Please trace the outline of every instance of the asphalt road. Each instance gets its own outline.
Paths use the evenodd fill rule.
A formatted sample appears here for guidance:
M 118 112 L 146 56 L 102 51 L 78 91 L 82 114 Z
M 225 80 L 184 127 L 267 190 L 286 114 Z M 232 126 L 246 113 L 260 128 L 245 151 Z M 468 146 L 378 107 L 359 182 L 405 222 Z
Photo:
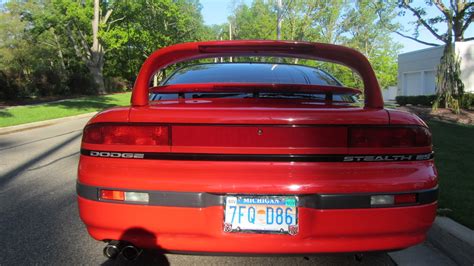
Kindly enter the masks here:
M 394 265 L 387 253 L 366 254 L 361 262 L 356 261 L 353 255 L 322 255 L 307 257 L 239 257 L 217 256 L 163 255 L 147 250 L 140 258 L 133 262 L 127 262 L 120 258 L 114 261 L 107 260 L 102 254 L 102 249 L 105 245 L 90 238 L 78 215 L 75 193 L 75 182 L 82 128 L 88 119 L 84 118 L 49 126 L 0 135 L 0 265 L 28 265 L 33 264 L 46 265 L 113 265 L 118 264 L 145 265 L 224 265 L 290 265 Z

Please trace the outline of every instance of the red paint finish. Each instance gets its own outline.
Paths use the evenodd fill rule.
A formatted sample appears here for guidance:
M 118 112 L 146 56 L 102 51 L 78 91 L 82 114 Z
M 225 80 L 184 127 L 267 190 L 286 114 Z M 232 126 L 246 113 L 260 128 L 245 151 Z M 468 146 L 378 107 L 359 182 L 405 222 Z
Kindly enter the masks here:
M 329 193 L 406 192 L 434 188 L 437 184 L 437 175 L 434 160 L 404 162 L 384 162 L 380 163 L 364 162 L 345 163 L 341 162 L 309 163 L 301 162 L 297 163 L 289 162 L 233 162 L 187 161 L 141 160 L 98 158 L 80 155 L 78 181 L 86 185 L 121 189 L 156 190 L 190 192 L 265 194 L 296 194 Z
M 424 121 L 414 114 L 403 111 L 389 109 L 391 110 L 387 110 L 388 114 L 389 114 L 390 124 L 396 124 L 411 125 L 415 124 L 416 125 L 422 125 L 426 127 L 427 127 L 426 123 Z
M 436 204 L 432 204 L 413 207 L 403 207 L 372 209 L 330 210 L 319 210 L 303 208 L 299 208 L 299 232 L 296 236 L 267 234 L 257 234 L 227 233 L 223 232 L 223 207 L 193 208 L 160 207 L 152 206 L 128 205 L 97 202 L 79 198 L 79 206 L 81 218 L 88 226 L 87 228 L 92 237 L 98 240 L 109 239 L 123 239 L 143 248 L 161 249 L 167 251 L 221 252 L 230 253 L 306 254 L 310 253 L 347 252 L 399 249 L 418 244 L 422 242 L 435 217 Z
M 420 133 L 429 133 L 426 124 L 415 115 L 393 110 L 385 110 L 377 80 L 366 58 L 357 51 L 340 46 L 325 44 L 275 41 L 222 41 L 178 44 L 156 51 L 147 59 L 139 73 L 132 95 L 132 106 L 109 109 L 89 120 L 88 127 L 113 126 L 118 123 L 124 127 L 110 132 L 101 130 L 94 138 L 84 137 L 81 148 L 92 151 L 139 153 L 185 153 L 293 155 L 367 155 L 428 154 L 432 152 L 431 141 Z M 297 235 L 225 233 L 223 229 L 223 205 L 200 208 L 149 206 L 142 204 L 127 204 L 93 201 L 78 197 L 79 212 L 91 236 L 98 240 L 125 240 L 138 246 L 173 251 L 223 252 L 236 253 L 268 253 L 272 254 L 368 251 L 405 248 L 423 242 L 436 214 L 436 202 L 423 205 L 365 209 L 298 209 L 299 230 Z M 128 191 L 139 190 L 228 194 L 298 195 L 320 193 L 350 194 L 359 193 L 390 194 L 407 193 L 437 187 L 437 173 L 433 159 L 426 158 L 418 161 L 340 162 L 207 161 L 105 158 L 81 155 L 78 170 L 78 181 L 84 185 Z M 149 82 L 154 72 L 168 65 L 187 60 L 220 56 L 246 56 L 250 55 L 296 57 L 330 61 L 344 64 L 361 73 L 364 84 L 365 107 L 350 104 L 303 99 L 213 99 L 209 98 L 168 100 L 148 102 Z M 151 90 L 166 92 L 238 90 L 255 91 L 257 85 L 215 84 L 201 84 L 193 87 L 178 85 L 155 88 Z M 257 86 L 264 90 L 283 90 L 356 93 L 353 89 L 324 86 L 294 86 L 264 84 Z M 413 202 L 413 196 L 398 197 L 397 203 Z M 154 141 L 135 141 L 144 135 Z M 153 130 L 162 127 L 167 128 L 166 132 Z M 353 128 L 359 128 L 353 135 L 348 132 Z M 407 126 L 416 130 L 399 130 Z M 134 126 L 145 127 L 144 132 L 139 130 Z M 167 145 L 161 145 L 168 135 Z
M 383 109 L 366 109 L 345 104 L 337 105 L 328 105 L 323 103 L 308 100 L 270 99 L 198 99 L 194 100 L 172 101 L 164 101 L 144 107 L 132 107 L 130 110 L 129 122 L 180 123 L 205 124 L 255 124 L 262 125 L 266 124 L 275 125 L 345 125 L 350 124 L 354 125 L 383 124 L 389 124 L 389 117 L 387 111 Z

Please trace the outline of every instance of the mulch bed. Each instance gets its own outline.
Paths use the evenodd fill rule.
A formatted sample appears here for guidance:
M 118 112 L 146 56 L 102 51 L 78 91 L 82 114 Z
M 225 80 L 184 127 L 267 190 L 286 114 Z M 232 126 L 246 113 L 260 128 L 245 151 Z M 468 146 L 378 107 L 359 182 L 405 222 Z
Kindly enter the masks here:
M 449 109 L 442 108 L 438 108 L 438 110 L 434 111 L 429 107 L 413 106 L 403 106 L 397 107 L 397 109 L 414 113 L 424 120 L 435 119 L 443 121 L 453 122 L 457 123 L 470 125 L 474 125 L 474 111 L 470 110 L 461 110 L 460 114 L 456 114 Z

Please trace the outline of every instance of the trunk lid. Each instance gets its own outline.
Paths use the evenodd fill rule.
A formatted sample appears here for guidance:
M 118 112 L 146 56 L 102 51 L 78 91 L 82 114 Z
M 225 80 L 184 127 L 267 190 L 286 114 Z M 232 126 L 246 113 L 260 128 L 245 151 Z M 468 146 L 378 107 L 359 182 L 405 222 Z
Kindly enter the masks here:
M 129 122 L 169 124 L 171 132 L 171 152 L 224 153 L 275 154 L 336 153 L 343 153 L 347 151 L 348 131 L 348 125 L 386 125 L 390 122 L 387 112 L 382 109 L 366 109 L 359 107 L 345 104 L 337 105 L 330 105 L 323 103 L 298 100 L 220 99 L 164 101 L 145 107 L 131 108 Z

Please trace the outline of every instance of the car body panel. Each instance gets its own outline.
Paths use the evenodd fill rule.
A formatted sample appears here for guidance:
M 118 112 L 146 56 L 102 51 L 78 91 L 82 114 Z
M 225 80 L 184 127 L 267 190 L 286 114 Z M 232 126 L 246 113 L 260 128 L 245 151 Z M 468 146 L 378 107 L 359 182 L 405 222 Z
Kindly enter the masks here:
M 164 207 L 116 204 L 92 201 L 79 197 L 79 207 L 82 220 L 87 224 L 89 233 L 97 240 L 112 239 L 119 239 L 133 243 L 139 247 L 157 249 L 169 252 L 177 252 L 265 254 L 304 254 L 342 252 L 358 252 L 401 249 L 424 241 L 426 233 L 433 222 L 437 204 L 409 207 L 377 209 L 328 210 L 317 210 L 299 207 L 299 232 L 296 236 L 273 234 L 224 233 L 222 224 L 224 213 L 223 207 L 219 206 L 202 208 Z
M 301 124 L 307 125 L 316 124 L 389 124 L 389 118 L 387 112 L 382 109 L 371 109 L 342 105 L 332 107 L 317 102 L 303 101 L 295 101 L 294 104 L 280 100 L 258 99 L 222 99 L 202 99 L 198 100 L 186 100 L 185 102 L 169 101 L 157 104 L 153 104 L 145 108 L 139 107 L 132 107 L 130 114 L 130 122 L 144 122 L 218 124 Z

